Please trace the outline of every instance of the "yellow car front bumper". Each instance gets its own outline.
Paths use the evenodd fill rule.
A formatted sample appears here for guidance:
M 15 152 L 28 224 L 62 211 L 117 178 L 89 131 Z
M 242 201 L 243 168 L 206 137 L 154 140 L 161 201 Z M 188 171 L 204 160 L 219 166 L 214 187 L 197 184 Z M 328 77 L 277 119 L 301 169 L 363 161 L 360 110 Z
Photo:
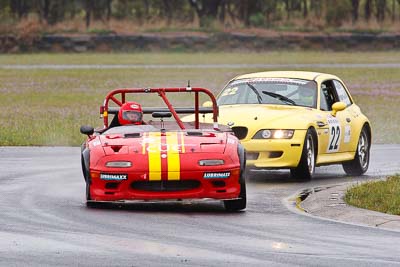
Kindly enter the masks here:
M 241 142 L 246 149 L 247 159 L 247 167 L 266 168 L 290 168 L 298 166 L 302 152 L 306 130 L 296 130 L 292 138 L 290 139 L 258 139 L 242 140 Z

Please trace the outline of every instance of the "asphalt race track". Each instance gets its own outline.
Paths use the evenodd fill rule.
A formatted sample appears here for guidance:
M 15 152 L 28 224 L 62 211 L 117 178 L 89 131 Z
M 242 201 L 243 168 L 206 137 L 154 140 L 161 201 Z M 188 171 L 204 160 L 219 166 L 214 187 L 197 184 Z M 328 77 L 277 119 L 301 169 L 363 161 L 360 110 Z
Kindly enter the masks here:
M 341 166 L 334 166 L 317 168 L 317 176 L 312 182 L 300 183 L 289 179 L 288 171 L 252 173 L 248 178 L 248 207 L 245 212 L 227 213 L 219 202 L 201 203 L 111 205 L 101 209 L 87 209 L 84 202 L 85 185 L 81 173 L 79 148 L 51 147 L 0 147 L 0 266 L 7 266 L 167 266 L 187 265 L 220 266 L 264 266 L 268 265 L 279 266 L 305 265 L 310 266 L 383 266 L 400 265 L 400 232 L 395 232 L 325 220 L 302 215 L 288 209 L 286 198 L 304 188 L 367 179 L 400 172 L 400 145 L 373 145 L 370 168 L 366 176 L 354 178 L 345 177 Z

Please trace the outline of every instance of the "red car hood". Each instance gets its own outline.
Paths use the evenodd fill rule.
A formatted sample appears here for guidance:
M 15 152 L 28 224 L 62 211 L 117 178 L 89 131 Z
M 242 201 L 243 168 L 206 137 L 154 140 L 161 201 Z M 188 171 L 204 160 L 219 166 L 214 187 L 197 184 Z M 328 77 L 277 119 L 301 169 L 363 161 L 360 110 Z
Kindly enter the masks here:
M 106 155 L 121 154 L 145 154 L 156 151 L 172 153 L 224 153 L 226 146 L 227 137 L 226 133 L 206 132 L 197 132 L 147 132 L 128 134 L 112 134 L 98 136 Z

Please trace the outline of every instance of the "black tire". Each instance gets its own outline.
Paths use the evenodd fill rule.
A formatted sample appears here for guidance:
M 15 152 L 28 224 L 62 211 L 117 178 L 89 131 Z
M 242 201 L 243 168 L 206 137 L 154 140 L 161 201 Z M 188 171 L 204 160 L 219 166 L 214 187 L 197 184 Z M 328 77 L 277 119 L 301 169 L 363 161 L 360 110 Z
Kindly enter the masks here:
M 91 197 L 90 192 L 91 184 L 90 177 L 88 176 L 85 177 L 86 183 L 86 206 L 89 208 L 93 208 L 100 207 L 100 204 L 94 201 Z
M 86 168 L 84 160 L 83 155 L 81 155 L 81 162 L 82 172 L 85 182 L 86 182 L 88 176 L 88 172 Z
M 96 202 L 92 200 L 90 193 L 91 184 L 90 173 L 87 169 L 84 162 L 83 155 L 81 158 L 82 169 L 84 178 L 85 179 L 86 189 L 85 196 L 86 194 L 86 206 L 90 208 L 94 208 L 100 206 Z
M 238 199 L 230 200 L 225 200 L 223 201 L 224 205 L 226 211 L 233 212 L 239 211 L 245 209 L 246 207 L 247 202 L 246 191 L 246 186 L 245 182 L 241 183 L 240 184 L 240 188 L 241 186 L 240 193 Z
M 305 138 L 303 146 L 302 154 L 299 163 L 297 167 L 290 170 L 291 176 L 297 180 L 303 181 L 307 181 L 311 180 L 313 175 L 314 175 L 315 169 L 316 149 L 317 145 L 315 135 L 315 131 L 312 129 L 308 129 Z
M 97 207 L 96 202 L 93 202 L 91 198 L 90 191 L 90 182 L 88 178 L 86 181 L 86 206 L 90 208 Z
M 347 175 L 350 175 L 359 176 L 363 174 L 367 171 L 369 166 L 370 152 L 370 140 L 367 128 L 368 127 L 364 126 L 361 131 L 354 159 L 350 161 L 342 163 L 343 168 Z
M 91 184 L 90 178 L 90 174 L 88 170 L 86 168 L 84 162 L 83 155 L 81 158 L 82 170 L 86 186 L 86 193 L 85 191 L 86 197 L 86 201 L 90 201 L 91 200 L 90 191 L 90 182 Z
M 223 201 L 226 211 L 233 212 L 239 211 L 245 209 L 247 204 L 246 185 L 245 179 L 246 171 L 246 153 L 244 148 L 241 144 L 238 147 L 238 152 L 240 163 L 241 168 L 240 169 L 240 175 L 239 179 L 240 187 L 240 192 L 238 198 L 233 200 L 225 200 Z
M 90 195 L 90 183 L 86 183 L 86 207 L 91 208 L 100 208 L 102 207 L 102 203 L 100 201 L 100 203 L 93 200 L 92 199 Z
M 90 181 L 87 180 L 86 183 L 86 200 L 89 201 L 93 199 L 91 199 L 90 190 Z

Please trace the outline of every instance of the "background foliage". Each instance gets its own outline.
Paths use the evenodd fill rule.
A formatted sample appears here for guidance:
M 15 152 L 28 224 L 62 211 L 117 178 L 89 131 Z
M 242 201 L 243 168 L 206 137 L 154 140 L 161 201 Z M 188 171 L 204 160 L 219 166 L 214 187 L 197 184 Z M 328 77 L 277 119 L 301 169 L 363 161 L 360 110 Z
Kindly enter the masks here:
M 64 24 L 63 30 L 70 31 L 88 30 L 100 27 L 105 30 L 116 31 L 136 31 L 137 27 L 142 28 L 150 25 L 157 28 L 199 28 L 203 29 L 224 28 L 222 29 L 256 27 L 266 29 L 306 31 L 316 31 L 341 28 L 355 30 L 386 30 L 397 31 L 400 18 L 400 0 L 257 0 L 0 0 L 0 32 L 23 30 L 27 26 L 13 27 L 28 19 L 37 21 L 41 29 L 48 30 L 54 25 Z M 121 21 L 130 23 L 130 27 L 122 26 Z

